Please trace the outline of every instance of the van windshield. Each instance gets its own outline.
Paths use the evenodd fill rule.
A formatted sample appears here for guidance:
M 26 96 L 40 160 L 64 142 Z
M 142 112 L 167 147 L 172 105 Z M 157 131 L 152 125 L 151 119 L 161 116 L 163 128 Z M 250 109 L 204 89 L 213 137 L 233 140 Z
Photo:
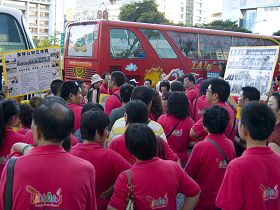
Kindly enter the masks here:
M 23 35 L 18 23 L 15 18 L 10 15 L 0 13 L 0 56 L 2 52 L 7 52 L 17 50 L 21 50 L 26 49 L 26 44 L 24 41 Z

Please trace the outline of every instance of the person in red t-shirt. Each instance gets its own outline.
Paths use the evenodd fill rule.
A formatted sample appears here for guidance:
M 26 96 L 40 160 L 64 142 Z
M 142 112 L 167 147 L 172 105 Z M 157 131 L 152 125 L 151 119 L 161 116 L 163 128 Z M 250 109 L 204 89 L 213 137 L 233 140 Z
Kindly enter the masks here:
M 81 93 L 81 89 L 78 85 L 77 82 L 72 81 L 68 81 L 64 83 L 61 88 L 61 97 L 67 102 L 68 106 L 74 113 L 74 127 L 73 132 L 74 132 L 80 127 L 81 113 L 82 108 L 80 105 L 80 104 L 82 97 Z
M 74 125 L 74 115 L 63 100 L 57 97 L 53 97 L 34 110 L 33 116 L 32 127 L 37 147 L 32 148 L 29 154 L 18 158 L 15 164 L 14 169 L 12 203 L 12 210 L 33 209 L 57 209 L 80 210 L 96 210 L 95 189 L 95 171 L 93 166 L 88 162 L 65 152 L 61 145 L 64 138 L 68 136 L 73 129 Z M 0 209 L 4 209 L 5 192 L 7 171 L 8 162 L 2 174 L 0 186 Z
M 278 92 L 280 92 L 280 74 L 278 74 L 275 78 L 274 80 L 273 91 Z
M 247 148 L 244 152 L 241 157 L 235 159 L 229 163 L 221 186 L 216 199 L 216 205 L 223 210 L 270 210 L 280 209 L 280 198 L 279 194 L 280 178 L 280 156 L 274 152 L 270 148 L 266 146 L 266 141 L 272 132 L 276 122 L 275 116 L 271 109 L 264 104 L 257 102 L 250 102 L 242 108 L 240 122 L 238 128 L 240 137 L 247 142 Z
M 106 210 L 110 200 L 110 196 L 112 195 L 113 189 L 114 184 L 118 176 L 121 172 L 130 168 L 131 166 L 124 158 L 114 151 L 103 147 L 104 142 L 108 136 L 108 132 L 107 128 L 109 124 L 109 119 L 103 111 L 99 110 L 94 111 L 90 110 L 83 113 L 81 120 L 81 134 L 83 141 L 82 145 L 81 142 L 71 149 L 70 154 L 81 158 L 90 162 L 94 166 L 96 173 L 96 192 L 97 210 Z
M 199 97 L 199 91 L 195 84 L 195 79 L 193 75 L 192 74 L 188 74 L 184 76 L 184 84 L 186 91 L 185 90 L 186 95 L 190 101 L 191 105 L 193 102 L 193 101 Z
M 194 123 L 192 119 L 189 116 L 189 104 L 186 96 L 184 92 L 176 91 L 171 93 L 168 102 L 167 114 L 162 115 L 158 120 L 158 122 L 163 128 L 167 138 L 168 143 L 172 149 L 178 156 L 184 167 L 188 159 L 187 146 L 193 147 L 192 140 L 189 134 L 190 130 Z
M 109 94 L 109 89 L 108 84 L 110 80 L 111 76 L 109 72 L 107 72 L 103 74 L 102 77 L 103 81 L 100 87 L 100 89 L 99 89 L 101 94 Z
M 227 165 L 235 156 L 235 152 L 233 144 L 223 133 L 227 126 L 229 120 L 229 116 L 228 112 L 224 108 L 217 106 L 213 106 L 213 107 L 205 109 L 203 115 L 203 125 L 205 129 L 208 133 L 204 141 L 199 142 L 195 145 L 193 149 L 185 170 L 199 185 L 201 189 L 201 195 L 198 203 L 195 210 L 216 210 L 215 199 L 222 182 Z M 221 151 L 221 153 L 217 148 L 217 144 Z
M 112 92 L 112 94 L 106 99 L 104 109 L 105 107 L 105 112 L 108 117 L 113 109 L 121 107 L 122 103 L 120 96 L 120 86 L 124 84 L 125 80 L 125 75 L 120 71 L 114 71 L 112 74 L 108 84 L 109 88 Z
M 216 78 L 215 78 L 211 80 L 210 84 L 207 89 L 206 94 L 206 100 L 212 105 L 216 105 L 225 108 L 229 113 L 230 119 L 228 123 L 227 127 L 225 131 L 225 135 L 233 141 L 235 136 L 234 127 L 235 122 L 235 118 L 233 110 L 226 102 L 230 94 L 230 87 L 229 83 L 222 79 Z M 203 126 L 203 117 L 201 117 L 193 126 L 190 132 L 190 136 L 199 140 L 203 140 L 206 136 L 207 132 L 204 131 Z
M 13 130 L 13 126 L 14 127 L 20 123 L 19 118 L 20 108 L 16 101 L 9 99 L 0 102 L 0 175 L 7 161 L 12 147 L 14 143 L 21 142 L 23 141 L 23 135 L 14 131 Z
M 121 173 L 118 178 L 115 185 L 114 192 L 107 209 L 109 210 L 124 209 L 126 208 L 128 193 L 128 178 L 130 178 L 132 185 L 132 194 L 134 203 L 136 209 L 146 210 L 155 209 L 176 209 L 176 197 L 177 193 L 181 193 L 186 196 L 183 209 L 193 209 L 195 206 L 199 198 L 200 188 L 184 171 L 179 165 L 172 161 L 162 160 L 155 157 L 157 153 L 157 142 L 156 137 L 151 129 L 146 124 L 130 124 L 125 133 L 125 143 L 130 153 L 136 158 L 136 162 L 130 170 Z

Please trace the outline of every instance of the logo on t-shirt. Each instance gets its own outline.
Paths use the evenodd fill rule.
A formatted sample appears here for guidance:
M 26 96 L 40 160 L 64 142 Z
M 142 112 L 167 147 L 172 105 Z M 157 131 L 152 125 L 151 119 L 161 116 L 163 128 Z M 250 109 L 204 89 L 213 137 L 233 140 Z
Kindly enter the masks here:
M 62 202 L 61 188 L 58 189 L 55 195 L 50 192 L 44 193 L 43 194 L 31 186 L 29 184 L 27 187 L 26 185 L 26 189 L 30 194 L 30 203 L 35 205 L 35 207 L 41 207 L 45 206 L 54 207 L 59 207 L 59 206 Z
M 278 185 L 275 185 L 273 188 L 269 187 L 265 187 L 265 186 L 261 184 L 260 187 L 262 191 L 264 201 L 266 201 L 270 199 L 277 199 L 278 197 Z
M 157 199 L 156 199 L 149 196 L 146 196 L 146 198 L 149 202 L 149 205 L 151 209 L 155 209 L 165 207 L 168 205 L 168 199 L 167 192 L 162 199 L 161 197 Z
M 182 129 L 178 130 L 173 131 L 172 135 L 177 136 L 182 136 L 183 131 L 182 130 Z
M 218 168 L 225 169 L 227 166 L 227 164 L 225 160 L 216 159 L 216 160 L 218 167 Z
M 0 159 L 0 164 L 6 165 L 4 164 L 6 164 L 8 159 L 8 155 L 6 156 L 1 156 Z

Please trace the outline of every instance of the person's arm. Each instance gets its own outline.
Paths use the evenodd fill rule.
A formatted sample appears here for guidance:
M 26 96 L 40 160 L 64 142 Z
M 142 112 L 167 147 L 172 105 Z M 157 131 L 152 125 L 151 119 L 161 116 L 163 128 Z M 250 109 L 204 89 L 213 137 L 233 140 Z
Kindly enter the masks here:
M 107 210 L 118 210 L 114 208 L 109 205 L 108 204 Z
M 12 153 L 13 151 L 21 153 L 23 155 L 27 154 L 32 150 L 33 146 L 29 144 L 23 143 L 15 143 L 12 148 Z
M 172 75 L 172 74 L 176 73 L 177 69 L 172 69 L 169 74 L 168 74 L 162 79 L 165 80 L 169 80 L 169 79 Z M 176 76 L 176 78 L 175 81 L 177 78 Z
M 113 183 L 107 190 L 101 193 L 99 197 L 102 199 L 106 199 L 110 197 L 113 193 L 115 183 Z
M 97 101 L 97 90 L 93 89 L 92 94 L 92 103 L 95 103 L 96 105 Z
M 195 196 L 191 197 L 185 197 L 184 202 L 182 209 L 183 210 L 193 210 L 195 207 L 199 199 L 200 193 L 196 194 Z
M 273 151 L 279 154 L 280 154 L 280 148 L 276 143 L 272 142 L 271 141 L 268 145 Z

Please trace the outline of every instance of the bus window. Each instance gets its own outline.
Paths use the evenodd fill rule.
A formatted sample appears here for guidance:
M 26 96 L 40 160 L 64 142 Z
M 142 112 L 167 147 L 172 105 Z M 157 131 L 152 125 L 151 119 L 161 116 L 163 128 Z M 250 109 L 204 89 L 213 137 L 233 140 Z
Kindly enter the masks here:
M 95 33 L 96 29 L 96 25 L 92 24 L 87 24 L 89 25 L 73 25 L 70 29 L 70 34 L 68 48 L 68 56 L 87 57 L 92 57 L 93 55 L 93 44 L 97 37 L 93 37 Z
M 175 43 L 176 45 L 181 51 L 184 56 L 190 59 L 198 59 L 198 34 L 190 33 L 179 32 L 169 31 L 168 34 Z
M 247 38 L 237 37 L 233 37 L 233 46 L 274 46 L 278 44 L 270 40 L 257 38 Z
M 200 34 L 199 36 L 199 40 L 201 57 L 204 59 L 223 60 L 227 60 L 229 51 L 231 46 L 231 37 L 229 36 L 209 35 L 204 34 Z
M 25 42 L 23 33 L 18 23 L 15 18 L 10 15 L 6 14 L 0 14 L 0 53 L 9 51 L 27 49 L 26 44 Z
M 148 40 L 160 58 L 177 58 L 177 56 L 173 49 L 165 38 L 160 31 L 156 30 L 144 29 L 140 29 L 140 30 Z
M 147 56 L 139 40 L 133 32 L 129 30 L 125 29 L 111 29 L 110 32 L 110 49 L 111 57 L 117 59 L 127 59 L 125 58 L 134 59 L 143 59 Z

